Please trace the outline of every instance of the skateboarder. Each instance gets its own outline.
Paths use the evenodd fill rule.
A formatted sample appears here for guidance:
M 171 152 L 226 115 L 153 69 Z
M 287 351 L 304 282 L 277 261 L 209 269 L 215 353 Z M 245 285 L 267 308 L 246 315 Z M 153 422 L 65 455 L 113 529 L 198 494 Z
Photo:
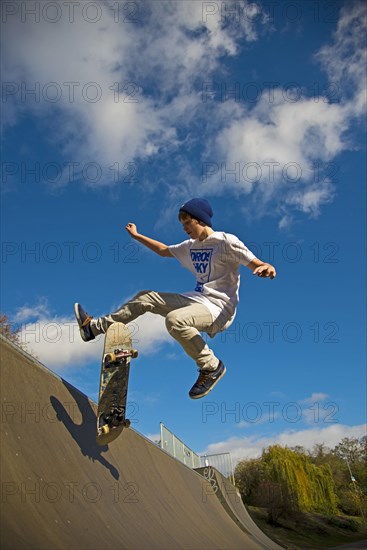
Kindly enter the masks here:
M 129 323 L 146 312 L 151 312 L 165 317 L 167 330 L 180 344 L 184 350 L 197 364 L 200 373 L 188 395 L 193 399 L 198 399 L 208 394 L 227 371 L 223 362 L 217 358 L 199 333 L 204 331 L 211 337 L 229 327 L 234 319 L 239 298 L 239 269 L 241 264 L 250 268 L 255 275 L 273 279 L 276 275 L 275 267 L 258 259 L 236 236 L 212 229 L 213 211 L 208 201 L 202 198 L 194 198 L 183 204 L 179 211 L 179 219 L 189 239 L 175 245 L 170 246 L 139 233 L 134 223 L 128 223 L 126 229 L 130 236 L 162 257 L 174 257 L 196 277 L 196 286 L 194 291 L 182 294 L 148 291 L 142 291 L 113 313 L 95 319 L 86 313 L 80 304 L 75 304 L 75 313 L 80 329 L 81 336 L 84 341 L 93 340 L 99 333 L 104 333 L 113 322 Z

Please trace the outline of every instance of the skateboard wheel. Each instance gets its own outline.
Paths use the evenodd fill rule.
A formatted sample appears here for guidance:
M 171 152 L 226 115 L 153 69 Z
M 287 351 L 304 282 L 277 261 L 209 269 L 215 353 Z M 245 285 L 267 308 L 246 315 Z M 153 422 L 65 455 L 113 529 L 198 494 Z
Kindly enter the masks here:
M 105 364 L 107 363 L 111 363 L 115 361 L 116 359 L 116 357 L 114 353 L 112 352 L 108 354 L 106 354 L 105 359 Z
M 129 428 L 131 425 L 131 421 L 129 419 L 125 419 L 123 424 L 125 428 Z
M 132 358 L 137 358 L 138 356 L 138 350 L 134 349 L 133 350 L 132 348 L 131 353 Z
M 109 433 L 110 429 L 108 425 L 103 425 L 101 428 L 101 433 L 105 435 Z

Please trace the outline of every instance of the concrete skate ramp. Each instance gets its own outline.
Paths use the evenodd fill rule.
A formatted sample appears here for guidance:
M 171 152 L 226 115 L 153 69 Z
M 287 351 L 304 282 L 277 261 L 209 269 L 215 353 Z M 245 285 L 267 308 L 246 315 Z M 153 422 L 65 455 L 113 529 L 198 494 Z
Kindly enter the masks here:
M 273 550 L 283 550 L 283 547 L 273 541 L 255 524 L 243 503 L 241 496 L 237 488 L 224 477 L 218 470 L 211 466 L 194 469 L 199 473 L 210 483 L 212 493 L 215 495 L 227 513 L 232 519 L 245 533 L 250 534 L 259 542 L 262 544 L 264 549 Z
M 253 536 L 244 532 L 229 516 L 217 498 L 210 495 L 211 487 L 208 481 L 173 458 L 133 430 L 125 430 L 121 436 L 107 447 L 99 447 L 95 442 L 96 406 L 85 395 L 8 342 L 0 338 L 1 366 L 1 397 L 2 411 L 1 434 L 1 550 L 35 549 L 40 550 L 61 549 L 116 550 L 233 549 L 249 550 L 267 548 Z

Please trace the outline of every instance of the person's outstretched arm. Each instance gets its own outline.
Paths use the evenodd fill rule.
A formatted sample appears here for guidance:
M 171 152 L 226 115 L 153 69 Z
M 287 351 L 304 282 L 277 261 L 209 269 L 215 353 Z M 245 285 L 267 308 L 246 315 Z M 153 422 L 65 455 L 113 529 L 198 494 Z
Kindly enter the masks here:
M 132 238 L 136 240 L 154 252 L 163 257 L 173 257 L 169 250 L 168 246 L 161 242 L 155 240 L 143 235 L 138 233 L 136 225 L 133 223 L 128 223 L 125 228 Z
M 250 263 L 246 266 L 252 270 L 253 274 L 263 278 L 270 278 L 272 279 L 276 277 L 276 271 L 274 267 L 270 264 L 262 261 L 256 258 L 250 262 Z

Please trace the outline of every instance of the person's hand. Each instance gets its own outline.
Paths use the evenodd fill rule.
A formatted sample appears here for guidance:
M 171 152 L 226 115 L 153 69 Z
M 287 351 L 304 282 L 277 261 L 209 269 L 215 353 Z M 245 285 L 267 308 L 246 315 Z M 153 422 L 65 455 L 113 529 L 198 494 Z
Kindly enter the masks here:
M 128 223 L 125 228 L 130 235 L 134 238 L 138 234 L 136 225 L 133 223 Z
M 263 278 L 270 278 L 272 279 L 276 277 L 276 271 L 274 267 L 272 265 L 268 264 L 264 264 L 262 265 L 257 267 L 253 270 L 253 274 Z

